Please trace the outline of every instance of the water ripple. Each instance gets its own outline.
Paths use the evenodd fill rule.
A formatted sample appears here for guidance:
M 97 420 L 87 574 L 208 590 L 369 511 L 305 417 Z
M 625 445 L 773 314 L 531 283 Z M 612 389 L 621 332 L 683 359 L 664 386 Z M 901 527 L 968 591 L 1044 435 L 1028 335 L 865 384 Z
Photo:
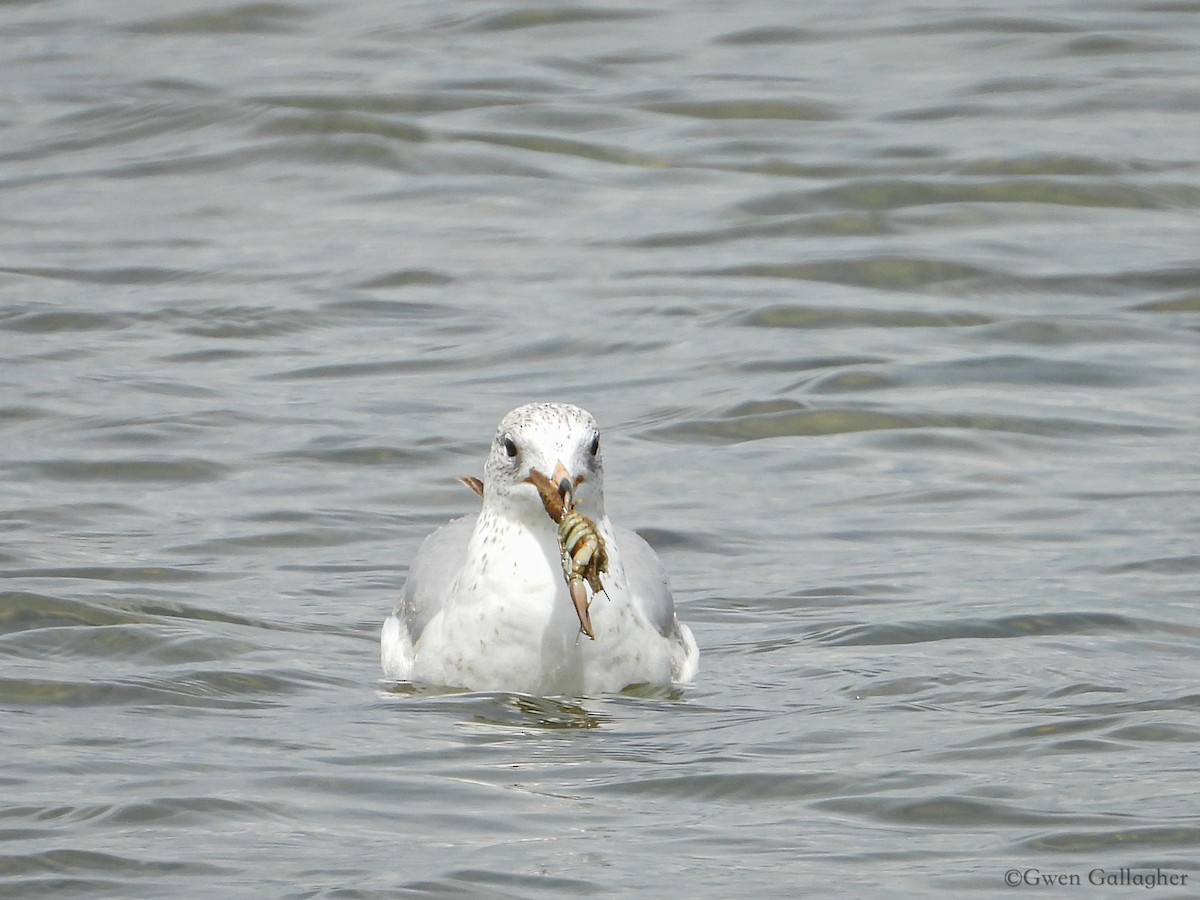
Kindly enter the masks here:
M 1072 612 L 1005 616 L 994 619 L 971 619 L 844 625 L 812 634 L 816 640 L 835 645 L 882 645 L 915 643 L 946 640 L 1022 638 L 1069 634 L 1095 634 L 1156 631 L 1170 632 L 1166 625 L 1105 613 Z

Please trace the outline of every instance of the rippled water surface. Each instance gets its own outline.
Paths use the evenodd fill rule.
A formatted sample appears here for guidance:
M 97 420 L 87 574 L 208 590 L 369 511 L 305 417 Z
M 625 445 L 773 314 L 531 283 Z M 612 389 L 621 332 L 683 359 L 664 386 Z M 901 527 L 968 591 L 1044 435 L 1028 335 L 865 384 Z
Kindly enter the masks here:
M 1052 876 L 1079 879 L 1058 894 L 1191 896 L 1200 882 L 1200 677 L 1200 3 L 600 3 L 86 3 L 54 0 L 0 4 L 0 711 L 0 891 L 7 896 L 796 896 L 953 896 L 1043 890 Z M 586 405 L 606 428 L 609 511 L 658 547 L 703 653 L 694 685 L 583 699 L 447 692 L 382 682 L 377 637 L 421 538 L 474 503 L 454 476 L 479 471 L 496 420 L 517 403 L 552 397 Z M 1172 876 L 1155 890 L 1087 883 L 1093 869 Z

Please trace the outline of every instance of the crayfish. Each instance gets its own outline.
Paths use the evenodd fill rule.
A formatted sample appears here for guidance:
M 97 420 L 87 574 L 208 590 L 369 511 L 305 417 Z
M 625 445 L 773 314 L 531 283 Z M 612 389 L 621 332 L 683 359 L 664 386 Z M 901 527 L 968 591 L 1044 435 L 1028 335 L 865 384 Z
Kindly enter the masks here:
M 594 594 L 605 591 L 600 576 L 607 571 L 608 561 L 607 550 L 602 536 L 594 521 L 575 510 L 572 490 L 564 480 L 562 493 L 547 476 L 532 468 L 526 481 L 534 485 L 551 520 L 558 524 L 558 541 L 564 577 L 583 633 L 595 640 L 590 618 L 586 583 Z

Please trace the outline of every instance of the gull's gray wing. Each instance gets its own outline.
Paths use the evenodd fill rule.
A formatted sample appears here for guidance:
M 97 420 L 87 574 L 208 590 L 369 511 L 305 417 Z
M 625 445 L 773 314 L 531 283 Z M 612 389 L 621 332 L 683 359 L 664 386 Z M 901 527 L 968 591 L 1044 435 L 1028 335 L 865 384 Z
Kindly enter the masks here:
M 618 546 L 627 582 L 631 591 L 658 632 L 665 637 L 671 636 L 676 630 L 675 606 L 669 586 L 667 573 L 655 551 L 640 535 L 630 529 L 613 524 L 613 533 Z
M 403 621 L 414 644 L 429 621 L 440 611 L 465 563 L 468 544 L 479 514 L 472 514 L 455 520 L 433 532 L 423 541 L 410 565 L 406 581 L 394 614 Z

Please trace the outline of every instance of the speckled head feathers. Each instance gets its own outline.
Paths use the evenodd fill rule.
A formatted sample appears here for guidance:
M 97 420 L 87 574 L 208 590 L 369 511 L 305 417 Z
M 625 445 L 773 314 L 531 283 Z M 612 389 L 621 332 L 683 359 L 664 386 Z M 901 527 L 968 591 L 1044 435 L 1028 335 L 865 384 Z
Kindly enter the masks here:
M 578 505 L 590 515 L 603 515 L 602 478 L 603 474 L 598 423 L 588 412 L 576 406 L 562 403 L 532 403 L 513 409 L 500 421 L 485 467 L 485 501 L 529 503 L 531 509 L 541 507 L 535 489 L 525 482 L 531 468 L 537 468 L 549 477 L 560 461 L 574 479 L 582 476 L 583 482 L 577 497 Z

